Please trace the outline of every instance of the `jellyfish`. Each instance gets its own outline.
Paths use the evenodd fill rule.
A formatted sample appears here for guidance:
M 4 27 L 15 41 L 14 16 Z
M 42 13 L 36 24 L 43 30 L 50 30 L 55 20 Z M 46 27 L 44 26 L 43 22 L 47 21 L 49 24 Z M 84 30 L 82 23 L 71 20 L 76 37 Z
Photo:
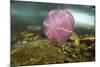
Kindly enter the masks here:
M 52 42 L 53 43 L 54 43 L 58 44 L 68 40 L 72 34 L 72 33 L 74 29 L 74 18 L 72 14 L 68 11 L 60 9 L 56 9 L 58 10 L 53 10 L 49 11 L 47 16 L 46 17 L 43 22 L 44 33 L 48 40 Z

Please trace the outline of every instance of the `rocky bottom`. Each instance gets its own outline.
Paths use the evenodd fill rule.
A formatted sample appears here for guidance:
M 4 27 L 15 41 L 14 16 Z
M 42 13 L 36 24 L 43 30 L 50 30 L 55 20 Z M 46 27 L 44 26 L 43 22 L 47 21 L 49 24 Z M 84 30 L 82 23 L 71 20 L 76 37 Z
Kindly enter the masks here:
M 62 46 L 58 46 L 48 41 L 46 37 L 44 35 L 40 35 L 43 34 L 39 32 L 35 30 L 36 31 L 27 31 L 24 30 L 20 32 L 12 32 L 11 37 L 11 66 L 17 66 L 32 65 L 46 64 L 50 64 L 65 63 L 80 62 L 95 61 L 95 40 L 84 40 L 80 41 L 80 47 L 75 47 L 73 44 L 75 43 L 71 40 L 68 40 L 68 41 L 61 44 L 58 44 Z

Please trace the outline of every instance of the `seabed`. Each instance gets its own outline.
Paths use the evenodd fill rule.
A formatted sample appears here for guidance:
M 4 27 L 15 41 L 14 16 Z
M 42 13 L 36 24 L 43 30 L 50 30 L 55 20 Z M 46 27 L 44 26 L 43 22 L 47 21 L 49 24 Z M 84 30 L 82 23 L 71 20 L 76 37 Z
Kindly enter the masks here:
M 11 32 L 11 66 L 17 66 L 32 65 L 49 64 L 67 63 L 80 62 L 96 61 L 95 60 L 95 40 L 94 35 L 90 35 L 86 34 L 85 35 L 81 35 L 77 36 L 79 37 L 79 47 L 76 47 L 74 42 L 78 40 L 73 40 L 69 39 L 69 40 L 63 43 L 59 44 L 60 45 L 62 46 L 57 46 L 57 43 L 56 45 L 52 43 L 44 36 L 42 28 L 39 26 L 30 26 L 32 25 L 28 26 L 22 30 L 21 29 L 17 31 L 16 30 Z

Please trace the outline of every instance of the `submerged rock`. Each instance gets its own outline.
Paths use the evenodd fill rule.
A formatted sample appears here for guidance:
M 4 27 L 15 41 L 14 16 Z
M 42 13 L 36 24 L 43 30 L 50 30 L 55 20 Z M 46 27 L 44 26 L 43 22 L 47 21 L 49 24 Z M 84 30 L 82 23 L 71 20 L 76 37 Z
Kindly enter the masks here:
M 50 43 L 46 40 L 37 40 L 37 41 L 30 45 L 28 44 L 25 46 L 15 47 L 17 48 L 12 51 L 11 52 L 11 58 L 12 56 L 11 63 L 14 65 L 27 65 L 38 64 L 42 64 L 57 63 L 61 63 L 65 61 L 63 61 L 65 56 L 63 53 L 59 53 L 59 51 L 60 49 L 55 46 L 51 45 L 51 43 Z M 43 42 L 44 41 L 46 42 Z

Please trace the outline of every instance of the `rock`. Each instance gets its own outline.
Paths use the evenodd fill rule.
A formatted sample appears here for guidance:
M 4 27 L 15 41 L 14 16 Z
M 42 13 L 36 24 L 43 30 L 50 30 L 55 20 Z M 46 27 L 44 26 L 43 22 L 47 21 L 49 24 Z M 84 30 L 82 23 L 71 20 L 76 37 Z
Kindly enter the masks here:
M 11 63 L 14 65 L 24 65 L 39 64 L 43 64 L 56 63 L 60 63 L 61 61 L 61 63 L 65 61 L 63 61 L 65 56 L 63 53 L 60 53 L 58 52 L 60 49 L 53 45 L 50 45 L 52 44 L 48 42 L 44 42 L 41 40 L 37 40 L 39 41 L 32 43 L 34 44 L 24 46 L 24 45 L 22 47 L 17 47 L 15 51 L 14 50 L 11 52 L 12 60 L 11 58 Z M 24 43 L 25 45 L 26 41 L 24 41 Z M 49 44 L 46 44 L 47 43 Z

